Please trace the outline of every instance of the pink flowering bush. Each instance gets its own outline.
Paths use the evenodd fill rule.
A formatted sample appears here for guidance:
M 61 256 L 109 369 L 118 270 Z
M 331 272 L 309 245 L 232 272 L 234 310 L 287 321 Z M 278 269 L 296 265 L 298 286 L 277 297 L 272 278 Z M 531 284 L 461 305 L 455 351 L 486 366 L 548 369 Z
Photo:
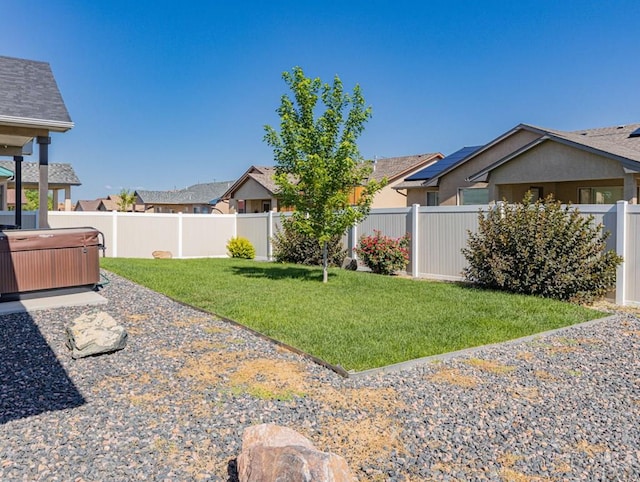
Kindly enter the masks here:
M 355 249 L 357 254 L 368 268 L 374 273 L 390 275 L 397 271 L 406 269 L 409 259 L 409 236 L 408 234 L 396 239 L 384 235 L 378 230 L 374 230 L 374 235 L 361 237 L 359 247 Z

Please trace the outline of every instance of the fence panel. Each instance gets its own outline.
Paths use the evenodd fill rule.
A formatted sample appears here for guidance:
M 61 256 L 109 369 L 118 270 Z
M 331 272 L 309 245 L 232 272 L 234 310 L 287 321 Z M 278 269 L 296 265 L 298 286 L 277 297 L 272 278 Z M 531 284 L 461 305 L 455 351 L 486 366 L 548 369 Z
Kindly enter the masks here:
M 626 277 L 625 290 L 625 300 L 634 304 L 640 304 L 640 268 L 639 264 L 640 254 L 640 206 L 636 205 L 629 205 L 627 208 L 627 221 L 625 241 L 625 253 L 624 260 Z
M 179 228 L 178 215 L 174 214 L 138 213 L 117 213 L 117 257 L 132 258 L 152 258 L 152 252 L 158 250 L 171 252 L 173 256 L 178 256 L 179 250 Z
M 22 211 L 22 229 L 35 229 L 37 222 L 37 211 Z M 7 225 L 15 225 L 15 211 L 0 211 L 0 224 Z
M 80 211 L 74 212 L 57 211 L 48 213 L 49 227 L 54 228 L 83 227 L 92 227 L 103 233 L 106 249 L 105 256 L 110 257 L 114 257 L 114 248 L 113 227 L 114 217 L 113 213 L 107 212 L 84 212 Z
M 236 218 L 236 228 L 237 236 L 246 238 L 254 245 L 256 252 L 256 259 L 263 260 L 267 259 L 268 255 L 268 229 L 269 213 L 259 213 L 257 214 L 238 214 Z
M 411 208 L 399 208 L 397 209 L 379 209 L 371 210 L 369 216 L 360 223 L 357 228 L 357 237 L 365 236 L 374 234 L 374 230 L 379 230 L 385 235 L 396 238 L 403 236 L 410 231 L 411 215 Z
M 478 212 L 480 208 L 487 210 L 488 206 L 466 206 L 462 207 L 420 207 L 419 212 L 419 228 L 418 237 L 420 248 L 418 263 L 418 272 L 420 276 L 449 280 L 462 280 L 462 271 L 467 263 L 461 251 L 466 246 L 468 237 L 467 229 L 475 233 L 478 227 Z
M 192 214 L 184 214 L 182 217 L 182 257 L 227 257 L 227 252 L 226 247 L 228 240 L 235 236 L 235 215 L 214 215 Z

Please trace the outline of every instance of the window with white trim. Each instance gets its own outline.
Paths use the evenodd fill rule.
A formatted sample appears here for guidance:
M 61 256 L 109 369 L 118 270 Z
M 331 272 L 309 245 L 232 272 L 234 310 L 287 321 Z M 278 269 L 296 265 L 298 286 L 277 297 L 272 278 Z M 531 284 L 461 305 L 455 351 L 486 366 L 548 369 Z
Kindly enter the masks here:
M 459 205 L 483 205 L 488 204 L 489 200 L 489 188 L 460 188 L 458 191 L 458 195 Z

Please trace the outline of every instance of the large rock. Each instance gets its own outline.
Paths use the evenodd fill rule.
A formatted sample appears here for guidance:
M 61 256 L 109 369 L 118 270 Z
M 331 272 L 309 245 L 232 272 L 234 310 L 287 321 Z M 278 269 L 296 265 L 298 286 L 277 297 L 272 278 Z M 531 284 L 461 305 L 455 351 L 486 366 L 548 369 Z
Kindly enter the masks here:
M 308 439 L 291 429 L 270 424 L 263 424 L 247 428 L 243 435 L 242 452 L 238 458 L 238 474 L 240 482 L 352 482 L 354 479 L 344 458 L 332 453 L 322 452 L 316 449 Z
M 157 250 L 152 252 L 152 256 L 157 259 L 171 259 L 173 254 L 169 251 L 167 251 Z
M 345 257 L 345 258 L 342 263 L 342 268 L 348 270 L 357 271 L 358 267 L 358 263 L 356 259 L 354 258 L 349 257 Z
M 85 313 L 74 320 L 66 327 L 67 337 L 67 345 L 72 351 L 72 358 L 76 359 L 98 354 L 111 352 L 123 349 L 125 347 L 127 339 L 127 334 L 124 328 L 120 325 L 108 314 L 104 312 L 98 312 L 96 313 Z

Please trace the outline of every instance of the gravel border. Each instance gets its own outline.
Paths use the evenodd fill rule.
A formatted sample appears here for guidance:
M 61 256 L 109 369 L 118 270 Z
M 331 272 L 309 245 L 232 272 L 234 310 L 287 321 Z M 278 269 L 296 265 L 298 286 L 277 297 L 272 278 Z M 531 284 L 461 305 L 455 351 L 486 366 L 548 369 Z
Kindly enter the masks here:
M 250 333 L 110 274 L 111 283 L 100 293 L 110 301 L 103 308 L 126 327 L 130 335 L 128 347 L 117 353 L 73 361 L 64 343 L 64 326 L 78 315 L 96 308 L 76 307 L 0 316 L 0 481 L 234 480 L 235 457 L 239 454 L 243 429 L 253 424 L 268 422 L 289 426 L 306 435 L 320 448 L 344 455 L 359 480 L 639 480 L 640 473 L 640 320 L 632 314 L 619 313 L 597 323 L 585 324 L 532 340 L 495 345 L 393 373 L 350 380 Z

